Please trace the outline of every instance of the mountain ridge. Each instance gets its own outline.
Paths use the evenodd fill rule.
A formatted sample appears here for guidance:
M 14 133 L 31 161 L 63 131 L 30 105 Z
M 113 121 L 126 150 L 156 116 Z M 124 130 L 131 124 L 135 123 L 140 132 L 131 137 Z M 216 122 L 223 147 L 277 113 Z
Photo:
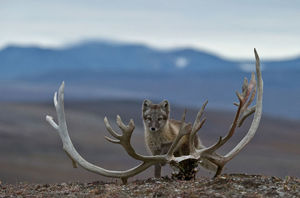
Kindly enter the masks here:
M 208 70 L 213 67 L 223 68 L 224 65 L 233 64 L 233 63 L 204 52 L 191 49 L 179 49 L 164 51 L 155 50 L 145 46 L 129 44 L 125 45 L 110 44 L 98 42 L 96 43 L 92 43 L 77 45 L 70 47 L 55 49 L 44 48 L 29 46 L 31 47 L 23 47 L 9 46 L 0 51 L 0 64 L 6 74 L 7 77 L 16 77 L 19 75 L 23 75 L 34 74 L 39 75 L 50 71 L 63 69 L 81 69 L 103 71 L 132 71 L 149 71 L 153 72 L 160 71 L 169 71 L 176 70 L 176 58 L 188 59 L 188 65 L 185 69 L 196 71 Z
M 190 48 L 163 50 L 159 50 L 140 44 L 128 44 L 108 42 L 86 42 L 55 49 L 32 47 L 21 47 L 11 46 L 0 51 L 0 66 L 2 70 L 0 74 L 0 88 L 1 94 L 0 101 L 44 100 L 52 95 L 62 81 L 66 81 L 70 97 L 76 98 L 95 99 L 100 97 L 141 99 L 146 98 L 160 100 L 167 99 L 177 104 L 193 106 L 199 106 L 201 101 L 208 99 L 213 108 L 232 109 L 230 105 L 235 99 L 234 91 L 239 90 L 244 77 L 250 78 L 250 72 L 254 70 L 256 64 L 252 61 L 238 61 L 225 59 L 207 52 Z M 296 119 L 300 119 L 300 111 L 293 106 L 300 106 L 300 58 L 279 61 L 265 60 L 261 56 L 263 77 L 265 84 L 264 101 L 264 111 L 272 115 Z

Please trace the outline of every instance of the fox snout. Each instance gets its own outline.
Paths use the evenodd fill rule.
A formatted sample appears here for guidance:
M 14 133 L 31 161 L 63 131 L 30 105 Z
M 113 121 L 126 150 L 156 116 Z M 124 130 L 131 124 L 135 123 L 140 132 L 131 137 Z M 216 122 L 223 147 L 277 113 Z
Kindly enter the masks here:
M 155 132 L 159 130 L 162 126 L 157 122 L 150 122 L 149 124 L 148 122 L 148 127 L 151 132 Z
M 154 118 L 152 118 L 148 117 L 148 118 L 144 120 L 144 123 L 146 127 L 147 127 L 150 132 L 154 132 L 161 131 L 164 126 L 165 126 L 166 122 L 166 121 L 161 120 L 159 121 Z
M 153 127 L 150 127 L 150 131 L 154 132 L 157 131 L 157 128 Z

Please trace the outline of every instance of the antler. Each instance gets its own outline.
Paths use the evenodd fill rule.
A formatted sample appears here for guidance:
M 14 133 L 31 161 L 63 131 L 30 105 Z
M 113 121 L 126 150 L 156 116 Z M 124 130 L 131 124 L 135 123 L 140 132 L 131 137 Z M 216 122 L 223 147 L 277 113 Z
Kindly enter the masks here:
M 220 137 L 217 143 L 209 147 L 197 149 L 194 144 L 194 139 L 196 134 L 205 123 L 206 119 L 201 120 L 207 101 L 206 101 L 197 115 L 195 121 L 191 130 L 189 130 L 189 125 L 185 121 L 186 110 L 182 116 L 180 129 L 178 134 L 168 151 L 165 155 L 146 156 L 136 153 L 130 142 L 131 136 L 135 127 L 133 120 L 130 120 L 128 125 L 125 125 L 119 115 L 116 120 L 118 127 L 123 131 L 121 135 L 114 131 L 109 123 L 108 119 L 105 116 L 104 121 L 107 130 L 115 139 L 104 137 L 109 141 L 116 144 L 120 144 L 131 157 L 142 162 L 141 164 L 128 170 L 120 171 L 108 170 L 90 163 L 83 158 L 75 149 L 69 136 L 65 117 L 64 106 L 64 81 L 60 87 L 58 93 L 56 92 L 54 96 L 54 104 L 57 112 L 58 124 L 55 123 L 52 117 L 47 115 L 46 119 L 53 128 L 57 130 L 62 141 L 64 150 L 72 161 L 74 169 L 78 164 L 85 169 L 100 175 L 108 177 L 121 178 L 124 184 L 126 183 L 128 178 L 140 173 L 156 163 L 168 163 L 172 165 L 175 165 L 182 161 L 189 159 L 194 159 L 200 161 L 203 159 L 207 159 L 218 166 L 216 176 L 220 174 L 225 164 L 240 152 L 240 150 L 247 145 L 254 135 L 258 127 L 262 113 L 262 105 L 263 83 L 260 68 L 259 58 L 255 49 L 254 49 L 256 60 L 257 85 L 258 89 L 256 105 L 249 108 L 254 99 L 256 90 L 256 83 L 254 75 L 253 73 L 249 85 L 247 80 L 245 80 L 242 89 L 242 93 L 236 93 L 239 100 L 238 108 L 232 125 L 228 133 L 224 138 Z M 234 133 L 237 126 L 241 126 L 244 120 L 255 112 L 251 127 L 246 135 L 237 146 L 224 156 L 215 153 L 215 151 L 228 141 Z M 190 134 L 189 142 L 190 144 L 190 155 L 174 157 L 174 152 L 179 142 L 183 136 L 189 134 Z
M 209 147 L 200 149 L 196 149 L 193 143 L 191 136 L 190 141 L 191 152 L 189 156 L 185 156 L 176 160 L 179 162 L 189 158 L 193 158 L 199 160 L 203 159 L 207 159 L 218 166 L 215 176 L 220 175 L 225 164 L 238 154 L 249 142 L 255 134 L 259 125 L 262 114 L 263 83 L 262 78 L 260 67 L 260 62 L 259 57 L 255 48 L 254 50 L 256 61 L 257 88 L 258 88 L 256 105 L 249 108 L 255 97 L 256 89 L 256 84 L 255 75 L 253 72 L 249 84 L 245 77 L 244 82 L 242 88 L 242 93 L 235 92 L 238 98 L 239 102 L 234 104 L 238 106 L 238 108 L 234 118 L 233 122 L 227 134 L 224 138 L 220 137 L 218 141 L 213 145 Z M 232 149 L 229 153 L 223 156 L 215 153 L 215 151 L 223 145 L 231 138 L 235 131 L 237 127 L 241 126 L 246 118 L 252 114 L 255 112 L 253 120 L 249 130 L 245 137 L 240 141 L 236 147 Z M 199 112 L 196 119 L 194 126 L 201 126 L 205 119 L 200 122 L 200 118 L 206 103 L 205 103 L 202 108 Z M 192 135 L 197 131 L 193 127 Z
M 65 116 L 64 107 L 64 81 L 60 87 L 57 96 L 57 92 L 55 92 L 54 97 L 54 104 L 56 109 L 58 121 L 58 126 L 54 121 L 52 117 L 47 115 L 46 119 L 53 128 L 57 130 L 59 134 L 62 141 L 64 150 L 72 161 L 74 169 L 78 164 L 85 169 L 100 175 L 108 177 L 121 178 L 124 184 L 126 183 L 128 178 L 133 176 L 143 171 L 153 165 L 159 163 L 166 163 L 172 160 L 174 151 L 176 146 L 182 137 L 188 133 L 187 126 L 185 122 L 185 112 L 182 118 L 182 122 L 179 134 L 166 155 L 148 156 L 144 156 L 136 153 L 131 145 L 130 141 L 132 133 L 135 127 L 133 120 L 130 120 L 129 124 L 127 125 L 124 124 L 119 116 L 117 116 L 117 123 L 123 134 L 121 135 L 114 131 L 110 125 L 107 118 L 104 118 L 104 122 L 108 131 L 115 139 L 104 137 L 109 141 L 113 143 L 122 145 L 128 154 L 134 159 L 142 161 L 141 164 L 133 168 L 124 171 L 120 171 L 108 170 L 95 165 L 90 163 L 83 158 L 76 150 L 73 145 L 68 132 Z

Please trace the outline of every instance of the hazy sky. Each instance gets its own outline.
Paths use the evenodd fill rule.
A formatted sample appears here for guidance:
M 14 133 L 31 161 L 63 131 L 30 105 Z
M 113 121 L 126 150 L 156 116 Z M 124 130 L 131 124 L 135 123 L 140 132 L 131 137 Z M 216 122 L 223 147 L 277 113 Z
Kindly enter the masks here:
M 253 48 L 256 47 L 259 51 L 260 55 L 266 58 L 280 58 L 300 55 L 300 0 L 245 0 L 241 1 L 235 0 L 211 0 L 207 1 L 195 0 L 112 0 L 108 1 L 84 0 L 80 1 L 74 0 L 48 0 L 0 0 L 0 49 L 9 44 L 36 44 L 46 46 L 60 46 L 88 39 L 106 39 L 130 42 L 141 42 L 157 48 L 183 47 L 189 46 L 210 51 L 226 57 L 235 58 L 253 58 Z

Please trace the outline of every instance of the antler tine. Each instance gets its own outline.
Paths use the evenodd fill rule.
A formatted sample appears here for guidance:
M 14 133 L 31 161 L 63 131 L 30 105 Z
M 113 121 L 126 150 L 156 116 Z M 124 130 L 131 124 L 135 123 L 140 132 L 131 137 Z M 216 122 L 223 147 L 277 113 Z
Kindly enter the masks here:
M 112 139 L 106 136 L 105 137 L 107 140 L 113 143 L 122 144 L 122 140 L 123 141 L 123 145 L 126 141 L 130 141 L 131 136 L 133 131 L 135 127 L 133 120 L 130 120 L 129 124 L 127 125 L 124 124 L 120 116 L 118 114 L 116 120 L 117 124 L 124 134 L 120 135 L 112 129 L 112 128 L 106 116 L 104 119 L 104 122 L 107 130 L 111 135 L 117 139 L 117 140 Z
M 107 130 L 111 135 L 117 139 L 120 139 L 121 135 L 120 135 L 112 129 L 112 128 L 106 116 L 105 115 L 104 120 L 105 126 Z
M 219 141 L 215 144 L 213 145 L 211 149 L 208 150 L 211 151 L 215 151 L 227 142 L 233 135 L 238 124 L 238 121 L 240 116 L 242 105 L 240 105 L 244 102 L 241 101 L 239 107 L 238 105 L 238 109 L 235 115 L 235 117 L 231 126 L 227 134 L 224 138 L 220 137 Z M 239 98 L 239 95 L 238 96 Z
M 242 113 L 246 110 L 253 101 L 255 97 L 256 91 L 256 82 L 254 73 L 251 74 L 251 79 L 249 84 L 247 84 L 246 89 L 243 85 L 243 89 L 245 89 L 245 91 L 243 91 L 244 100 L 242 104 L 243 108 L 242 106 L 241 113 Z M 251 96 L 249 95 L 251 94 Z M 249 97 L 250 96 L 250 99 Z
M 252 93 L 250 98 L 246 106 L 247 107 L 252 103 L 255 98 L 257 86 L 256 87 L 257 83 L 255 77 L 254 71 L 253 73 L 252 71 L 251 80 L 249 86 L 249 91 L 253 90 L 252 91 Z
M 112 143 L 119 144 L 120 144 L 120 140 L 113 139 L 107 136 L 104 136 L 104 138 L 108 141 Z
M 226 143 L 233 135 L 238 124 L 238 119 L 240 114 L 241 108 L 241 106 L 239 106 L 234 120 L 232 125 L 231 125 L 230 129 L 225 137 L 220 136 L 218 141 L 216 143 L 209 147 L 202 149 L 199 150 L 202 152 L 208 153 L 212 153 L 214 152 Z
M 248 85 L 248 80 L 247 82 L 246 80 L 247 83 L 245 84 L 243 84 L 242 89 L 242 93 L 244 97 L 244 99 L 245 103 L 248 99 L 251 92 L 254 87 L 255 83 L 255 79 L 252 78 L 255 76 L 251 75 L 251 79 Z M 245 79 L 247 79 L 246 77 Z
M 169 158 L 172 157 L 176 147 L 177 146 L 179 142 L 182 137 L 192 131 L 187 131 L 187 129 L 186 129 L 188 125 L 189 124 L 185 123 L 186 114 L 187 110 L 185 109 L 183 114 L 182 116 L 180 128 L 179 132 L 172 144 L 167 153 L 167 155 Z
M 240 105 L 244 100 L 244 98 L 242 94 L 241 95 L 238 91 L 234 92 L 236 93 L 236 95 L 238 98 L 240 104 L 235 103 L 237 104 L 237 106 L 241 106 Z
M 194 140 L 197 132 L 201 129 L 204 124 L 206 120 L 206 118 L 205 117 L 202 121 L 201 118 L 204 112 L 205 108 L 208 103 L 208 101 L 206 100 L 197 114 L 196 118 L 193 124 L 192 130 L 189 138 L 189 143 L 190 151 L 191 153 L 195 152 L 196 148 L 195 149 L 195 144 Z
M 247 92 L 248 86 L 248 80 L 245 76 L 242 87 L 242 92 L 243 96 L 245 96 Z
M 254 106 L 250 108 L 248 108 L 251 104 L 255 98 L 256 92 L 256 82 L 255 75 L 252 71 L 251 79 L 249 85 L 248 85 L 245 99 L 245 103 L 242 104 L 241 113 L 241 118 L 239 120 L 238 127 L 241 127 L 246 118 L 248 117 L 255 112 L 255 107 L 257 106 Z M 251 94 L 250 98 L 249 99 L 250 92 Z M 248 99 L 248 103 L 247 101 Z
M 127 134 L 125 135 L 131 136 L 132 133 L 135 127 L 134 123 L 132 119 L 130 120 L 128 125 L 125 125 L 122 120 L 120 116 L 118 115 L 117 114 L 117 118 L 116 120 L 117 124 L 121 130 L 122 130 L 124 135 Z
M 197 127 L 194 131 L 192 131 L 189 139 L 190 151 L 190 153 L 192 153 L 196 151 L 195 142 L 194 142 L 196 134 L 202 127 L 206 121 L 206 118 L 203 118 L 199 123 Z
M 220 136 L 217 142 L 214 144 L 212 146 L 201 149 L 199 150 L 204 153 L 210 154 L 214 152 L 223 145 L 222 142 L 223 139 L 222 136 Z
M 135 127 L 133 120 L 130 120 L 129 124 L 127 125 L 124 124 L 120 116 L 118 114 L 117 117 L 116 121 L 120 129 L 122 130 L 123 134 L 121 135 L 118 134 L 114 131 L 109 123 L 108 119 L 105 116 L 104 120 L 107 130 L 109 131 L 111 135 L 115 137 L 117 140 L 105 136 L 105 139 L 112 143 L 114 143 L 122 145 L 122 146 L 128 154 L 130 156 L 135 159 L 143 161 L 149 161 L 150 158 L 148 157 L 137 154 L 133 148 L 130 142 L 131 136 L 133 131 Z
M 197 114 L 197 115 L 192 128 L 192 133 L 196 131 L 197 133 L 197 128 L 198 130 L 200 124 L 200 120 L 204 112 L 205 108 L 208 103 L 208 100 L 206 100 Z
M 241 127 L 244 122 L 248 117 L 254 113 L 256 109 L 256 105 L 255 105 L 249 109 L 248 107 L 243 113 L 239 121 L 238 126 L 239 127 Z

